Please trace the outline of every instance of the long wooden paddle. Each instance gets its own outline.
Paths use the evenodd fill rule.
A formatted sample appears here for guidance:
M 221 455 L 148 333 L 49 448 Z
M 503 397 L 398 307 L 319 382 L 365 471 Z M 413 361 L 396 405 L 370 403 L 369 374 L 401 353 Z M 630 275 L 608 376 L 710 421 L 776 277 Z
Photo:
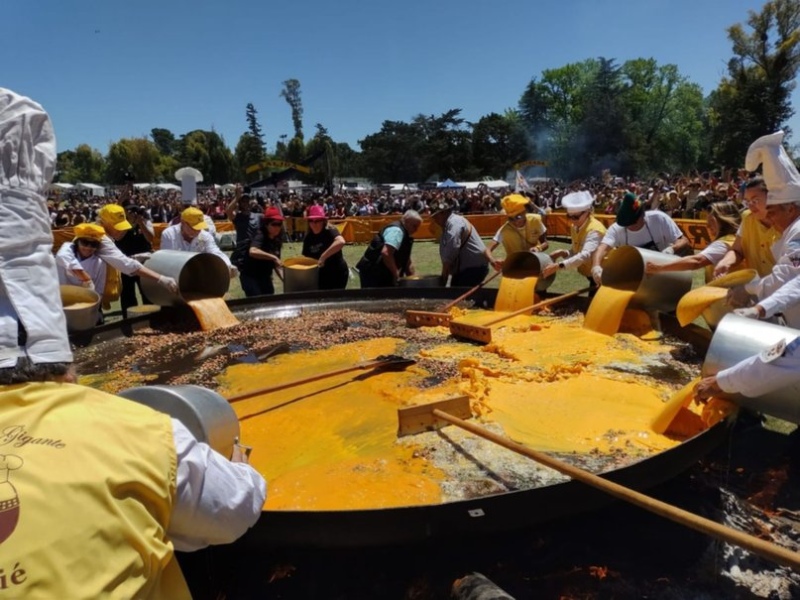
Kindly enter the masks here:
M 736 545 L 762 557 L 795 570 L 800 570 L 800 554 L 690 512 L 604 478 L 498 435 L 484 428 L 452 415 L 436 407 L 439 403 L 434 402 L 426 406 L 432 418 L 449 423 L 540 463 L 572 478 L 646 510 L 710 536 Z M 426 430 L 431 427 L 416 428 L 412 426 L 404 428 L 403 424 L 410 421 L 404 417 L 403 411 L 410 409 L 401 408 L 398 412 L 399 429 L 407 434 Z M 417 411 L 413 419 L 419 419 L 420 406 L 409 407 Z
M 228 402 L 232 403 L 253 397 L 267 394 L 342 374 L 360 370 L 378 370 L 397 369 L 399 370 L 416 363 L 415 360 L 395 355 L 385 355 L 347 367 L 314 375 L 304 378 L 280 384 L 257 389 L 227 397 Z
M 445 305 L 438 311 L 428 311 L 406 310 L 405 316 L 407 325 L 412 327 L 429 326 L 447 326 L 451 319 L 447 311 L 472 295 L 500 275 L 503 271 L 498 271 L 460 296 Z
M 480 325 L 474 325 L 451 320 L 450 325 L 450 330 L 452 335 L 465 338 L 483 343 L 490 343 L 492 338 L 492 331 L 491 326 L 520 315 L 529 314 L 535 310 L 549 306 L 589 291 L 589 287 L 588 287 L 544 300 L 529 306 L 524 307 L 516 311 L 509 313 Z

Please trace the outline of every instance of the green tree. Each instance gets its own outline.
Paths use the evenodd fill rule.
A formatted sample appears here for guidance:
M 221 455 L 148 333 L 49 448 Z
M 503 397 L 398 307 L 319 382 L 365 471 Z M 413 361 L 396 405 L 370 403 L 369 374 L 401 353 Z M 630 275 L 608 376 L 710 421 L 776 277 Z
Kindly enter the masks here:
M 292 120 L 295 133 L 294 137 L 302 143 L 304 138 L 303 133 L 303 109 L 300 90 L 300 82 L 296 79 L 289 79 L 283 82 L 284 87 L 280 94 L 287 102 L 291 108 Z
M 319 186 L 323 186 L 327 189 L 332 189 L 332 182 L 337 170 L 337 162 L 335 154 L 333 150 L 334 143 L 327 130 L 322 124 L 318 123 L 315 126 L 316 132 L 314 136 L 308 143 L 305 150 L 307 156 L 313 156 L 318 153 L 323 152 L 322 156 L 313 164 L 311 174 L 306 178 L 309 182 Z
M 493 113 L 482 117 L 472 128 L 472 146 L 473 160 L 476 167 L 481 175 L 490 175 L 496 178 L 504 178 L 508 170 L 512 168 L 513 164 L 526 159 L 531 155 L 532 150 L 529 146 L 527 136 L 519 112 L 509 109 L 504 115 Z
M 78 181 L 94 183 L 104 181 L 105 171 L 105 160 L 102 154 L 98 151 L 85 144 L 81 144 L 75 150 L 75 154 L 73 166 L 75 170 Z
M 611 60 L 602 57 L 597 60 L 598 67 L 582 95 L 583 107 L 578 130 L 579 134 L 573 139 L 571 156 L 572 160 L 567 173 L 567 177 L 580 177 L 589 174 L 599 174 L 604 168 L 623 175 L 633 174 L 635 169 L 630 158 L 628 140 L 629 116 L 623 103 L 624 87 L 620 68 Z
M 111 144 L 106 159 L 106 182 L 117 185 L 125 183 L 125 173 L 133 173 L 138 181 L 143 182 L 154 181 L 157 177 L 161 160 L 161 155 L 153 142 L 145 138 L 123 138 Z
M 174 135 L 170 130 L 162 128 L 153 128 L 151 131 L 151 136 L 156 147 L 163 156 L 172 156 L 174 152 L 176 139 Z
M 419 182 L 424 180 L 421 158 L 425 141 L 424 134 L 418 124 L 412 124 L 399 121 L 384 121 L 379 132 L 368 135 L 358 142 L 362 149 L 361 158 L 362 174 L 375 182 Z
M 737 166 L 741 164 L 750 143 L 760 136 L 786 127 L 786 122 L 794 113 L 790 99 L 800 63 L 800 3 L 796 0 L 773 0 L 765 3 L 761 12 L 750 11 L 746 25 L 736 24 L 728 28 L 728 36 L 731 41 L 734 57 L 728 62 L 728 74 L 709 98 L 710 150 L 713 162 L 720 165 Z
M 233 155 L 226 145 L 222 137 L 214 131 L 195 130 L 181 136 L 179 143 L 179 150 L 177 158 L 181 166 L 190 166 L 198 169 L 203 175 L 205 184 L 220 184 L 229 182 L 233 179 L 234 173 L 233 165 L 234 161 Z
M 543 71 L 540 80 L 533 78 L 524 91 L 519 103 L 519 111 L 529 136 L 533 139 L 537 154 L 534 158 L 551 161 L 551 173 L 564 176 L 571 170 L 574 161 L 573 152 L 576 135 L 584 117 L 586 93 L 599 68 L 599 63 L 592 58 L 579 63 L 571 63 L 559 68 Z
M 248 103 L 246 107 L 246 118 L 248 125 L 248 131 L 251 137 L 258 142 L 261 150 L 262 161 L 266 156 L 266 146 L 264 141 L 264 137 L 261 126 L 257 118 L 258 112 L 252 103 Z
M 435 177 L 439 179 L 451 178 L 456 179 L 464 177 L 471 165 L 471 133 L 468 123 L 460 117 L 461 109 L 452 109 L 438 116 L 430 116 L 418 115 L 411 121 L 422 134 L 422 143 L 421 150 L 422 162 L 421 166 L 424 179 Z
M 704 108 L 702 91 L 698 85 L 689 82 L 686 77 L 680 75 L 677 66 L 669 64 L 659 66 L 654 59 L 636 59 L 625 62 L 621 70 L 627 86 L 623 99 L 627 115 L 627 139 L 634 172 L 643 173 L 663 171 L 674 172 L 686 171 L 698 167 L 704 142 Z
M 249 132 L 245 132 L 240 137 L 234 151 L 234 159 L 237 169 L 237 181 L 246 181 L 256 179 L 261 171 L 255 172 L 248 175 L 246 169 L 261 162 L 266 159 L 263 148 L 256 138 Z

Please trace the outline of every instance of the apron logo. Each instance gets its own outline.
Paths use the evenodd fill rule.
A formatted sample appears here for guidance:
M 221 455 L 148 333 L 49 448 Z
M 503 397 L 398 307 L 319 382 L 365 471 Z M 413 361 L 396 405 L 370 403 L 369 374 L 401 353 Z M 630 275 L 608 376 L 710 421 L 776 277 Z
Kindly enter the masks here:
M 16 490 L 9 480 L 10 476 L 10 472 L 21 468 L 23 464 L 23 460 L 19 456 L 8 454 L 10 455 L 0 455 L 0 543 L 4 542 L 12 534 L 15 529 L 19 519 L 20 504 Z

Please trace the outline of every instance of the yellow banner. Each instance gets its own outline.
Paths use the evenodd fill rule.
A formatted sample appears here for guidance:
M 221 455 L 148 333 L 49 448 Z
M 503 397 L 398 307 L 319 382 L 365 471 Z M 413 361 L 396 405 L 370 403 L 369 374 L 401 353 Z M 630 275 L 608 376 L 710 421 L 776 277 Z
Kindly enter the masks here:
M 518 163 L 514 165 L 514 169 L 517 170 L 530 166 L 542 166 L 546 167 L 549 165 L 549 161 L 536 160 L 529 160 Z
M 268 160 L 246 167 L 246 175 L 257 171 L 269 169 L 275 170 L 280 169 L 294 169 L 307 174 L 311 172 L 311 168 L 309 167 L 285 161 L 277 160 Z

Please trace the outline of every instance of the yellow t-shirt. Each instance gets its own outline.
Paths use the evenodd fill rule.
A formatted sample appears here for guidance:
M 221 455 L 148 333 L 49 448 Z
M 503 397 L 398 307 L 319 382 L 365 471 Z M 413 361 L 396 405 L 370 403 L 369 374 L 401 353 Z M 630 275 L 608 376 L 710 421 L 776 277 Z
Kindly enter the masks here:
M 517 228 L 510 222 L 506 222 L 500 230 L 500 240 L 503 246 L 507 256 L 513 253 L 520 252 L 527 252 L 539 243 L 539 239 L 546 232 L 541 216 L 537 214 L 529 213 L 526 216 L 525 226 L 521 228 Z
M 771 246 L 781 237 L 774 228 L 765 226 L 748 210 L 743 213 L 742 221 L 739 234 L 741 238 L 742 248 L 747 267 L 755 269 L 760 278 L 770 274 L 775 264 L 775 260 L 771 252 Z

